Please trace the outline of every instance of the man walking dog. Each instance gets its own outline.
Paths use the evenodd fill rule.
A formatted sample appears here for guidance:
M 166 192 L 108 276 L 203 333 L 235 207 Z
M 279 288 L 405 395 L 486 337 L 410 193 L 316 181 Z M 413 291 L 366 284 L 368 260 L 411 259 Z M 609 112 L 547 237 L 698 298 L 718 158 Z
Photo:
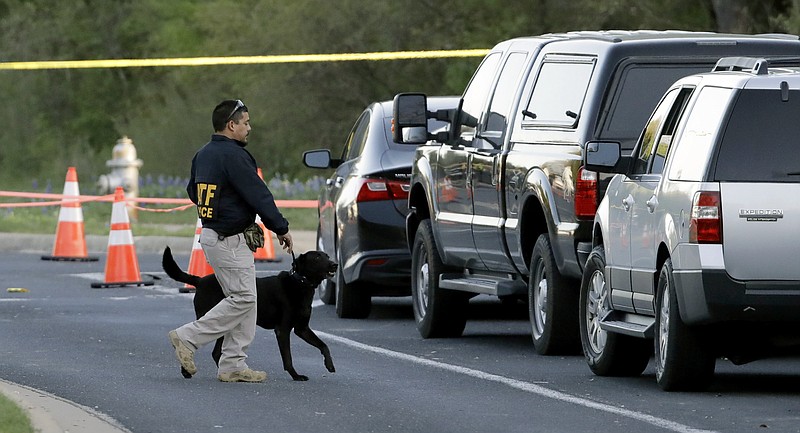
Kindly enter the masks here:
M 245 148 L 251 128 L 248 109 L 241 100 L 224 100 L 215 107 L 212 118 L 215 135 L 194 155 L 187 191 L 190 198 L 196 205 L 203 226 L 199 239 L 205 255 L 213 268 L 226 298 L 200 318 L 169 332 L 169 337 L 181 366 L 191 375 L 195 374 L 194 352 L 206 344 L 225 336 L 218 368 L 218 379 L 225 382 L 263 382 L 267 376 L 265 372 L 251 370 L 246 363 L 246 352 L 255 335 L 257 312 L 254 259 L 253 252 L 264 243 L 264 236 L 259 226 L 254 224 L 256 212 L 267 228 L 276 234 L 279 242 L 287 252 L 292 253 L 292 241 L 287 222 L 278 209 L 270 191 L 258 175 L 256 161 Z

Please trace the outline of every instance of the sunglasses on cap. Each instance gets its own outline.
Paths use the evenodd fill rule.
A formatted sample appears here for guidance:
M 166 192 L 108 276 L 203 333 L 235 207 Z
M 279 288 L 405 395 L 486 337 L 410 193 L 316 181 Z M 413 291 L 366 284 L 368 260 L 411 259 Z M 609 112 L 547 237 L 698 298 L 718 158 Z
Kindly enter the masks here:
M 228 117 L 227 116 L 226 122 L 231 121 L 236 112 L 241 109 L 246 107 L 244 103 L 241 100 L 237 99 L 236 104 L 234 108 Z

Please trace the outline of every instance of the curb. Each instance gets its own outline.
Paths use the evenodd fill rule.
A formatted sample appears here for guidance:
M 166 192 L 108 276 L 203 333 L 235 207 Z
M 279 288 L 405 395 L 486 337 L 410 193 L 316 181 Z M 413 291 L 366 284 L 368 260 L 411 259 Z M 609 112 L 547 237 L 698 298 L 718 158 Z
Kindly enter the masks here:
M 46 392 L 0 379 L 0 392 L 18 405 L 29 417 L 33 431 L 41 433 L 132 433 L 114 419 L 93 409 L 78 404 Z

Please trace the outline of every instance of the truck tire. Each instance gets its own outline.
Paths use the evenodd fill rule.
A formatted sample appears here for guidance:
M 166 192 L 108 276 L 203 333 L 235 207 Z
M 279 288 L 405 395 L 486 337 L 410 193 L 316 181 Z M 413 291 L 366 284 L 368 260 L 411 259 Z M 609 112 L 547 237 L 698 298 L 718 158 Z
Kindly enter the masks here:
M 345 282 L 343 275 L 343 262 L 341 256 L 341 252 L 337 252 L 337 260 L 339 267 L 337 272 L 336 297 L 336 310 L 337 316 L 341 318 L 358 319 L 366 318 L 369 314 L 371 309 L 371 297 L 365 288 L 353 283 L 349 284 Z
M 426 219 L 421 221 L 415 236 L 412 252 L 412 300 L 414 315 L 419 333 L 424 338 L 453 337 L 461 336 L 465 327 L 469 297 L 462 293 L 439 288 L 439 275 L 443 273 L 445 268 L 439 255 L 433 235 L 430 220 Z
M 584 355 L 590 368 L 594 374 L 601 376 L 638 376 L 644 371 L 648 364 L 652 349 L 651 341 L 647 339 L 634 337 L 605 331 L 600 328 L 600 320 L 611 310 L 610 299 L 610 287 L 606 284 L 604 270 L 606 263 L 603 244 L 593 249 L 588 258 L 581 284 L 579 311 L 581 341 Z
M 579 282 L 562 276 L 555 263 L 548 235 L 546 233 L 539 236 L 533 249 L 530 265 L 530 275 L 528 287 L 528 306 L 534 346 L 536 352 L 542 355 L 573 354 L 580 353 L 581 344 L 579 331 L 578 306 Z
M 667 259 L 660 270 L 656 296 L 656 323 L 654 343 L 655 355 L 656 378 L 659 386 L 666 391 L 697 391 L 706 389 L 713 379 L 716 359 L 701 328 L 687 326 L 681 319 L 675 289 L 671 259 Z

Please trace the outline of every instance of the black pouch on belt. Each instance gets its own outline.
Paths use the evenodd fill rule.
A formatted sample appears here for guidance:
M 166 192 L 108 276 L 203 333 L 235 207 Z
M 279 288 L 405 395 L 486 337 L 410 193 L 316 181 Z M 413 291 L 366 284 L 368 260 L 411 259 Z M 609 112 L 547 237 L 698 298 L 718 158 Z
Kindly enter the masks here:
M 244 230 L 243 234 L 247 244 L 250 250 L 254 252 L 259 248 L 264 246 L 265 237 L 263 231 L 259 225 L 254 223 L 248 227 Z

